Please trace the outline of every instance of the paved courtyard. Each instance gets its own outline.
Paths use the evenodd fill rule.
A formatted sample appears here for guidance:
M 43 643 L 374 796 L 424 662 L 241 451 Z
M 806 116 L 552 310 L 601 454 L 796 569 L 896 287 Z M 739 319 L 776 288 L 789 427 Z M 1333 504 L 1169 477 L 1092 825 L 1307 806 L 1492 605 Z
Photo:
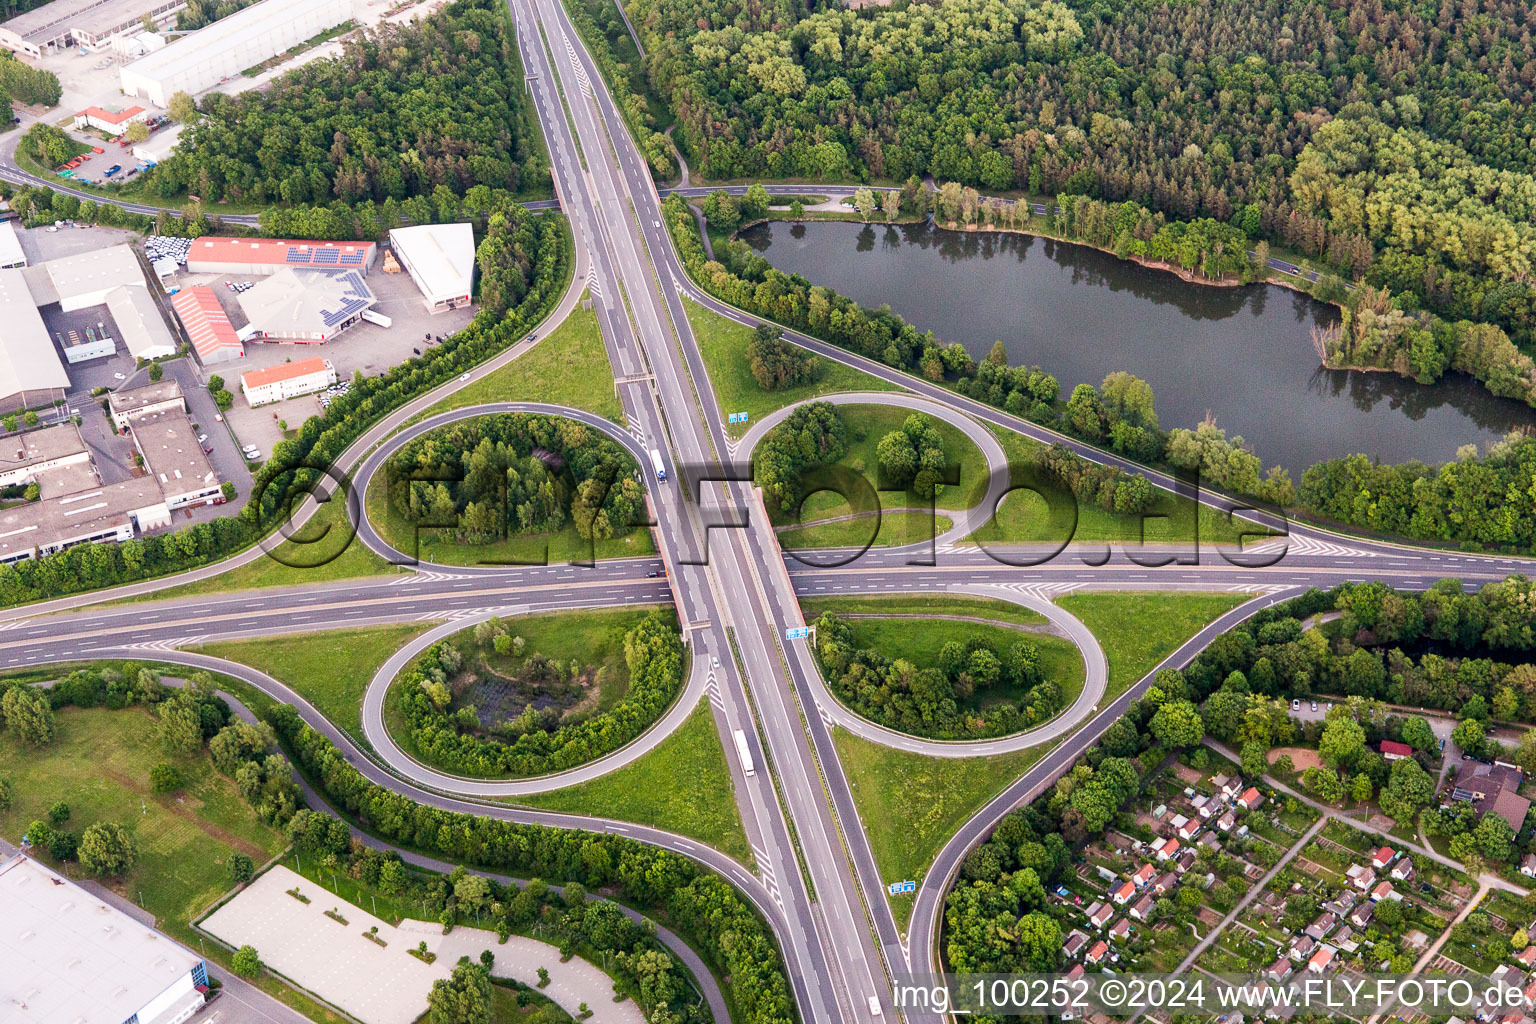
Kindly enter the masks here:
M 575 1016 L 581 1002 L 589 1003 L 595 1024 L 645 1024 L 641 1010 L 631 1001 L 613 1003 L 611 979 L 597 967 L 577 957 L 563 964 L 557 947 L 517 936 L 500 946 L 493 931 L 459 927 L 445 937 L 439 924 L 407 919 L 398 928 L 337 897 L 283 866 L 275 866 L 203 922 L 201 928 L 233 946 L 252 945 L 269 967 L 367 1024 L 410 1024 L 425 1011 L 433 981 L 449 976 L 460 955 L 477 959 L 483 949 L 495 953 L 494 974 L 536 985 L 538 967 L 548 968 L 552 982 L 541 992 Z M 438 958 L 428 965 L 408 953 L 424 940 Z M 382 947 L 363 935 L 374 925 L 387 945 Z M 348 921 L 345 926 L 325 915 L 334 907 Z M 306 904 L 286 892 L 295 887 L 312 901 Z

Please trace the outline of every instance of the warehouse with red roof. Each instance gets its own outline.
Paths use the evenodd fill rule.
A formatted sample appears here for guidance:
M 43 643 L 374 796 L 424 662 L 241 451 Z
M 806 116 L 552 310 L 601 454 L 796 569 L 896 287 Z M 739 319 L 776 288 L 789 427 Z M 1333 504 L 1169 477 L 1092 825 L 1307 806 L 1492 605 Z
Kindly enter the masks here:
M 200 360 L 205 366 L 230 361 L 244 356 L 244 348 L 214 290 L 204 285 L 181 290 L 171 297 L 172 306 L 186 331 Z
M 187 254 L 186 268 L 189 273 L 255 276 L 271 275 L 285 268 L 309 270 L 353 271 L 366 275 L 371 268 L 376 254 L 376 243 L 368 241 L 333 241 L 224 237 L 204 236 L 194 240 Z

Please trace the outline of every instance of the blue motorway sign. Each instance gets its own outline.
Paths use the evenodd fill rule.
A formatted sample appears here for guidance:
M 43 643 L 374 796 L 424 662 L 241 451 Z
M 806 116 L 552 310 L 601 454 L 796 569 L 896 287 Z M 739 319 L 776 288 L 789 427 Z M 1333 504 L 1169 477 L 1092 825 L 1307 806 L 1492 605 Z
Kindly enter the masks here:
M 728 422 L 732 424 L 745 423 L 749 421 L 749 414 L 746 412 L 740 412 L 738 413 L 732 413 L 728 414 Z
M 790 640 L 799 639 L 808 637 L 810 631 L 808 627 L 792 627 L 785 630 L 785 637 Z
M 888 892 L 893 895 L 913 892 L 915 889 L 915 882 L 910 880 L 888 884 Z

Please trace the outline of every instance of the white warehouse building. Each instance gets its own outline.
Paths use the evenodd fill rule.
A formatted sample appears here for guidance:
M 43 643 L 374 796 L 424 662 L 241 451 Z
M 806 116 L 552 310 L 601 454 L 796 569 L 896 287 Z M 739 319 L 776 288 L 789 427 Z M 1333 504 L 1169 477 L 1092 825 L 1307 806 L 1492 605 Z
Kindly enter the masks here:
M 0 920 L 6 923 L 0 938 L 0 1003 L 5 1021 L 88 1024 L 181 1024 L 202 1009 L 208 989 L 207 967 L 201 957 L 20 852 L 0 862 Z
M 263 0 L 221 19 L 121 68 L 120 81 L 123 92 L 163 108 L 178 90 L 196 95 L 318 34 L 356 17 L 357 0 Z

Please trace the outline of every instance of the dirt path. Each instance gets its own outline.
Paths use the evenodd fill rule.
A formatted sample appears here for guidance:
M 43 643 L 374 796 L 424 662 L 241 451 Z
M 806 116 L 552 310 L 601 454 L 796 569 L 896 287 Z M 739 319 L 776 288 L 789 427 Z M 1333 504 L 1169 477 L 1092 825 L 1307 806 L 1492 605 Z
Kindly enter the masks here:
M 202 819 L 179 800 L 173 797 L 168 799 L 152 794 L 148 788 L 137 783 L 127 775 L 107 768 L 101 768 L 102 775 L 146 800 L 152 800 L 163 810 L 193 826 L 206 835 L 252 857 L 258 863 L 264 862 L 270 854 L 259 846 L 247 840 L 238 837 Z

